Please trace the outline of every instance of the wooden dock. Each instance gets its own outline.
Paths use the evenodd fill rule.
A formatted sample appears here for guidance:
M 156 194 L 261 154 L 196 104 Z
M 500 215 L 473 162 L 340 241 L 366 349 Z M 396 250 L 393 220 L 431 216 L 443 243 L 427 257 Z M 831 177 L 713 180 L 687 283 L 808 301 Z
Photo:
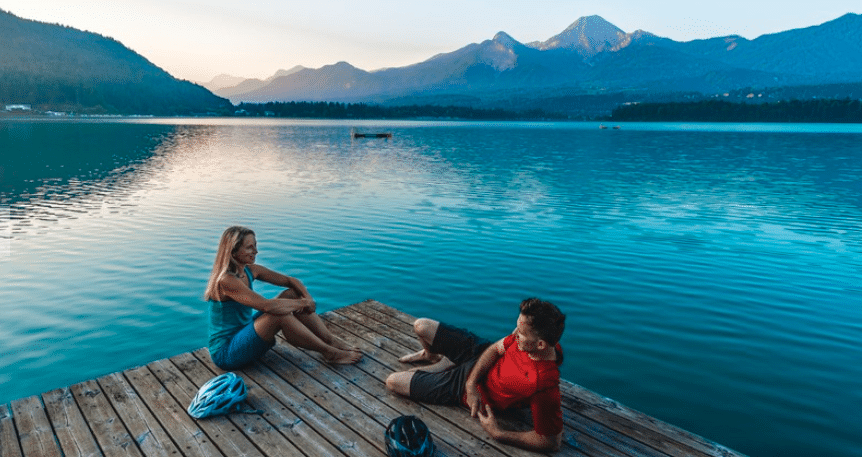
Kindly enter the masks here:
M 323 314 L 328 324 L 349 343 L 361 347 L 366 357 L 354 366 L 330 366 L 282 341 L 257 364 L 239 372 L 249 387 L 248 405 L 263 414 L 238 414 L 193 420 L 185 410 L 200 385 L 222 371 L 212 364 L 206 348 L 42 394 L 0 405 L 0 457 L 145 456 L 177 457 L 182 456 L 386 456 L 383 435 L 389 420 L 403 414 L 416 415 L 428 424 L 442 456 L 529 456 L 537 455 L 493 441 L 466 409 L 418 404 L 386 391 L 384 380 L 391 372 L 407 367 L 396 360 L 400 355 L 420 349 L 411 329 L 414 318 L 372 299 Z M 628 408 L 563 379 L 564 443 L 557 456 L 694 456 L 741 456 L 732 450 Z M 505 426 L 530 428 L 528 410 L 504 415 Z

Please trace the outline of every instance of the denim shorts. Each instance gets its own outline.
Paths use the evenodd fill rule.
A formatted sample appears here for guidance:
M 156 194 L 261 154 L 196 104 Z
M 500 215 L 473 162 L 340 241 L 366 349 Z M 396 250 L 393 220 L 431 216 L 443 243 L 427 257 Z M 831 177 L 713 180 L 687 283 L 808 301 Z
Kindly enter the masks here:
M 257 334 L 254 328 L 254 320 L 235 334 L 228 344 L 224 346 L 216 353 L 211 355 L 213 363 L 223 370 L 234 370 L 254 362 L 275 345 L 275 339 L 272 341 L 266 341 Z M 255 319 L 261 315 L 259 312 L 255 317 Z

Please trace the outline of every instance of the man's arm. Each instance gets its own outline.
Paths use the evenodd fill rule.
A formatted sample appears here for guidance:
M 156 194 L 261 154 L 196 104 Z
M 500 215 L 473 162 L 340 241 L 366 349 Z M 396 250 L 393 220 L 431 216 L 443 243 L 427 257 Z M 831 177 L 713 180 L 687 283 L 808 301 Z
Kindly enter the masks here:
M 481 423 L 486 432 L 493 438 L 498 441 L 516 446 L 528 450 L 540 452 L 553 452 L 560 448 L 562 440 L 562 432 L 553 436 L 547 436 L 541 435 L 534 430 L 523 432 L 510 431 L 501 429 L 495 417 L 492 409 L 489 405 L 485 405 L 484 409 L 480 412 L 479 417 Z
M 503 343 L 504 339 L 501 339 L 487 348 L 481 355 L 472 369 L 465 383 L 465 388 L 467 404 L 470 408 L 472 417 L 477 417 L 481 409 L 481 397 L 478 387 L 479 383 L 487 374 L 499 358 L 505 351 Z

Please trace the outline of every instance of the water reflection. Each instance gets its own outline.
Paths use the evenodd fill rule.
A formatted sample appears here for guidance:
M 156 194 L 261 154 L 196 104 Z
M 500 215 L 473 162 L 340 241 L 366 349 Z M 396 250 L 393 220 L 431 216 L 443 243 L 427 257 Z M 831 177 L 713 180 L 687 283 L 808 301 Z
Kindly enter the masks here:
M 10 208 L 10 223 L 23 227 L 53 222 L 63 218 L 74 218 L 101 210 L 106 205 L 128 204 L 128 194 L 146 178 L 146 163 L 166 137 L 176 128 L 172 126 L 144 125 L 133 127 L 98 122 L 28 121 L 13 120 L 0 123 L 0 150 L 5 151 L 0 160 L 0 203 Z

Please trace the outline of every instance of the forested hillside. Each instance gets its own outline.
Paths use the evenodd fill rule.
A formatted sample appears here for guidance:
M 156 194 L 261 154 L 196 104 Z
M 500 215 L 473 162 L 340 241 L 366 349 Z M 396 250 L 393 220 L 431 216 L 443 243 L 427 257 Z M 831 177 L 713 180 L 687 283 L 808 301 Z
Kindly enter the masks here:
M 624 105 L 613 110 L 611 119 L 617 121 L 637 121 L 648 122 L 653 121 L 672 122 L 676 121 L 697 122 L 779 122 L 788 123 L 792 122 L 831 123 L 862 123 L 862 101 L 847 99 L 842 100 L 830 99 L 807 100 L 805 101 L 795 100 L 756 104 L 740 103 L 712 100 L 689 103 L 648 103 Z
M 94 33 L 84 32 L 69 27 L 26 20 L 0 10 L 0 104 L 30 104 L 35 109 L 101 114 L 145 114 L 166 115 L 217 112 L 229 112 L 232 106 L 228 100 L 216 96 L 201 86 L 185 81 L 180 81 L 115 40 Z

